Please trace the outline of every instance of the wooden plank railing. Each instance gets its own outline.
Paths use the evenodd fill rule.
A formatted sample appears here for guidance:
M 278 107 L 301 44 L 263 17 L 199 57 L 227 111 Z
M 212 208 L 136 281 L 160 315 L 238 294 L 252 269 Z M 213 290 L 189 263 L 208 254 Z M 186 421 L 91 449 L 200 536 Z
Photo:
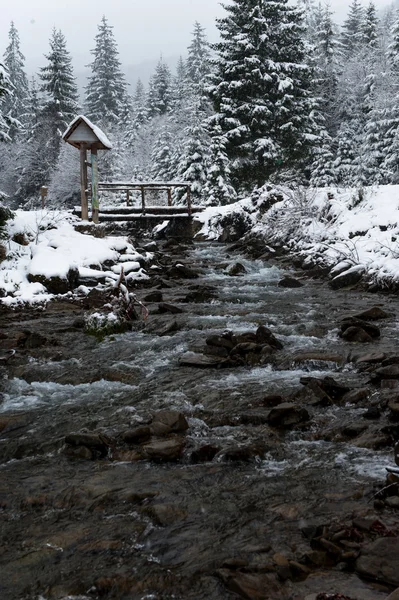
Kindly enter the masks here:
M 189 182 L 110 182 L 99 182 L 98 187 L 99 192 L 101 191 L 118 192 L 126 192 L 126 202 L 127 206 L 131 206 L 130 199 L 131 199 L 130 192 L 133 191 L 141 191 L 141 198 L 142 214 L 146 215 L 146 191 L 157 192 L 167 192 L 167 197 L 168 207 L 172 207 L 172 190 L 175 189 L 182 188 L 186 190 L 187 211 L 189 216 L 192 216 L 191 187 Z

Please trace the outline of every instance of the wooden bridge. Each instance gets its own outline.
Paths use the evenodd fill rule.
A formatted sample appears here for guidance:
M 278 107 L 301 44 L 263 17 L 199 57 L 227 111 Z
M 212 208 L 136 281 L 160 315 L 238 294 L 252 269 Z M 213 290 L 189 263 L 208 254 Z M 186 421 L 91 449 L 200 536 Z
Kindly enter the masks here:
M 140 233 L 152 231 L 157 226 L 168 223 L 168 234 L 173 237 L 192 238 L 194 233 L 193 215 L 204 210 L 204 206 L 193 206 L 191 200 L 191 188 L 189 183 L 185 182 L 100 182 L 98 186 L 98 192 L 100 196 L 99 223 L 111 223 L 120 224 L 121 230 L 133 233 Z M 105 199 L 100 197 L 105 195 L 114 194 L 122 195 L 119 205 L 106 205 Z M 173 191 L 177 189 L 183 189 L 182 200 L 185 204 L 174 204 Z M 75 207 L 74 214 L 82 218 L 81 207 Z M 164 193 L 164 203 L 158 205 L 160 201 L 159 194 Z M 154 198 L 150 198 L 157 194 L 157 205 L 154 205 Z M 139 197 L 134 198 L 134 192 L 140 192 Z
M 123 194 L 124 198 L 124 203 L 117 206 L 113 205 L 100 207 L 99 212 L 100 222 L 115 221 L 134 221 L 144 217 L 156 220 L 160 218 L 182 217 L 191 218 L 194 213 L 200 212 L 205 208 L 201 206 L 193 206 L 191 200 L 191 187 L 189 183 L 185 182 L 106 182 L 99 182 L 98 187 L 98 192 L 100 196 L 104 194 L 116 193 Z M 154 205 L 149 202 L 149 195 L 160 194 L 158 193 L 165 192 L 165 203 L 161 205 Z M 174 204 L 173 199 L 173 191 L 181 188 L 184 192 L 182 198 L 183 204 Z M 139 191 L 140 195 L 139 206 L 133 196 L 134 191 Z M 80 207 L 75 207 L 75 214 L 81 217 L 81 211 Z

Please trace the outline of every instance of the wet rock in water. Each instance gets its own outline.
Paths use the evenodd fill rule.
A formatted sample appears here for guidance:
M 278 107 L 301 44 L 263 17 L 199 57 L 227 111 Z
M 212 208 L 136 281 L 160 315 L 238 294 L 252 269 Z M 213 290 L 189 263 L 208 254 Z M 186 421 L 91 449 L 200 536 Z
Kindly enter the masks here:
M 150 425 L 150 429 L 151 435 L 153 435 L 157 437 L 165 437 L 169 436 L 172 432 L 171 428 L 167 425 L 163 423 L 159 422 L 156 421 Z
M 363 274 L 364 270 L 349 270 L 335 277 L 329 282 L 329 286 L 334 290 L 342 289 L 342 288 L 355 285 L 361 281 Z
M 68 456 L 74 458 L 79 458 L 87 460 L 93 460 L 99 458 L 103 458 L 108 454 L 109 444 L 105 442 L 103 438 L 96 434 L 89 434 L 78 433 L 65 436 L 65 445 L 64 453 Z
M 363 423 L 358 423 L 354 422 L 356 423 L 350 423 L 349 425 L 345 426 L 342 432 L 343 435 L 350 438 L 354 438 L 360 435 L 365 431 L 368 429 L 368 425 L 367 425 Z
M 190 291 L 187 294 L 182 300 L 183 302 L 190 303 L 204 303 L 209 301 L 215 298 L 216 294 L 215 289 L 209 286 L 198 286 L 197 288 Z
M 399 355 L 391 355 L 391 356 L 384 358 L 384 360 L 382 362 L 382 366 L 387 366 L 395 364 L 399 364 Z
M 219 357 L 208 356 L 191 352 L 188 352 L 179 358 L 179 366 L 185 366 L 201 368 L 216 368 L 222 365 L 225 361 L 225 359 L 217 358 Z
M 365 343 L 369 343 L 373 341 L 373 339 L 363 328 L 355 326 L 351 326 L 347 328 L 341 335 L 342 338 L 347 341 L 352 342 Z
M 375 306 L 371 308 L 356 315 L 355 314 L 355 318 L 359 319 L 368 320 L 372 320 L 370 321 L 376 320 L 385 319 L 390 317 L 389 313 L 388 313 L 379 307 Z
M 181 308 L 171 304 L 162 302 L 163 303 L 159 303 L 158 308 L 158 312 L 161 314 L 167 313 L 176 314 L 180 314 L 184 312 L 185 311 Z
M 195 279 L 199 277 L 198 273 L 186 266 L 180 263 L 178 263 L 173 266 L 167 270 L 167 275 L 172 278 L 191 279 Z
M 163 527 L 174 524 L 176 522 L 183 520 L 187 515 L 187 513 L 179 508 L 172 504 L 154 504 L 147 509 L 147 512 L 157 525 Z
M 399 586 L 399 571 L 398 567 L 399 561 L 399 538 L 393 537 L 382 537 L 362 547 L 360 556 L 355 563 L 356 572 L 360 575 L 389 585 Z
M 207 346 L 203 351 L 205 355 L 222 358 L 225 359 L 229 357 L 229 352 L 226 348 L 214 346 Z
M 278 286 L 280 287 L 289 288 L 296 288 L 303 287 L 303 284 L 298 280 L 292 277 L 287 276 L 282 279 L 278 282 Z
M 160 411 L 154 414 L 153 424 L 157 422 L 163 424 L 167 426 L 174 432 L 181 432 L 186 431 L 189 427 L 187 420 L 183 413 L 177 411 L 169 410 L 163 410 L 165 411 Z
M 208 346 L 221 347 L 230 350 L 234 347 L 234 343 L 231 338 L 231 335 L 211 335 L 206 338 L 206 343 Z
M 267 420 L 270 426 L 276 427 L 289 428 L 302 423 L 309 421 L 310 417 L 307 410 L 293 403 L 285 402 L 273 408 L 270 413 Z
M 372 450 L 379 450 L 388 447 L 392 445 L 392 440 L 391 436 L 380 431 L 374 431 L 366 430 L 362 435 L 352 442 L 355 447 L 364 448 Z
M 135 444 L 143 442 L 148 440 L 151 436 L 151 432 L 150 427 L 146 426 L 138 426 L 133 429 L 125 431 L 122 435 L 122 439 L 127 443 L 131 443 Z
M 387 600 L 399 600 L 399 588 L 398 588 L 392 592 L 386 599 Z
M 386 499 L 385 500 L 385 504 L 389 507 L 394 509 L 397 510 L 399 509 L 399 497 L 397 496 L 393 496 Z
M 320 387 L 322 391 L 326 393 L 331 399 L 335 401 L 339 401 L 343 398 L 346 393 L 350 391 L 350 388 L 335 381 L 333 377 L 327 376 L 322 379 L 316 379 L 318 378 L 304 376 L 300 378 L 300 383 L 305 386 L 316 386 Z
M 247 273 L 245 266 L 238 262 L 230 265 L 226 268 L 225 273 L 226 275 L 231 276 L 239 276 L 244 274 Z
M 143 297 L 143 302 L 152 303 L 152 302 L 157 303 L 162 302 L 163 300 L 163 296 L 162 292 L 158 291 L 153 291 Z
M 365 354 L 360 356 L 355 360 L 356 364 L 370 363 L 371 364 L 377 363 L 381 363 L 385 360 L 386 356 L 386 354 L 381 352 L 377 352 L 375 353 L 371 353 Z
M 366 412 L 366 413 L 363 414 L 363 418 L 369 419 L 372 420 L 379 419 L 381 416 L 381 412 L 377 407 L 373 406 L 374 407 L 369 407 Z
M 18 341 L 18 345 L 25 347 L 27 349 L 33 349 L 38 348 L 44 346 L 48 342 L 47 338 L 38 332 L 24 332 L 24 335 L 20 337 Z
M 173 462 L 178 460 L 181 458 L 185 445 L 185 439 L 178 437 L 165 440 L 155 440 L 148 444 L 146 444 L 142 447 L 145 457 L 155 461 L 166 462 Z
M 211 444 L 206 444 L 195 449 L 191 453 L 190 458 L 191 462 L 196 463 L 209 462 L 213 460 L 213 459 L 220 450 L 220 447 L 215 446 Z
M 228 590 L 248 600 L 285 600 L 287 597 L 285 589 L 277 580 L 275 574 L 269 574 L 247 573 L 235 570 L 225 569 L 218 569 L 216 574 L 222 581 Z
M 389 402 L 388 407 L 390 411 L 388 418 L 392 421 L 399 421 L 399 398 Z
M 239 344 L 248 343 L 256 343 L 257 341 L 256 333 L 254 332 L 243 332 L 245 333 L 238 334 L 234 336 L 232 338 L 235 345 Z
M 379 379 L 399 379 L 399 364 L 393 364 L 387 366 L 378 368 L 374 373 L 376 378 Z
M 156 242 L 152 241 L 143 245 L 143 249 L 147 252 L 157 252 L 158 250 L 158 246 Z
M 323 390 L 319 383 L 319 381 L 309 377 L 310 381 L 303 385 L 305 386 L 293 395 L 293 399 L 299 401 L 304 402 L 313 406 L 329 406 L 333 404 L 332 398 Z
M 284 347 L 281 341 L 277 339 L 275 335 L 271 331 L 271 330 L 266 327 L 262 325 L 257 328 L 256 335 L 256 342 L 260 344 L 266 344 L 280 351 Z
M 341 322 L 341 333 L 343 338 L 345 333 L 350 327 L 359 328 L 365 331 L 371 338 L 376 339 L 380 337 L 380 330 L 377 326 L 367 322 L 367 321 L 352 317 L 346 317 Z
M 250 461 L 257 457 L 263 457 L 267 450 L 266 444 L 262 441 L 256 441 L 248 444 L 238 444 L 221 450 L 215 457 L 216 459 L 221 458 L 227 461 L 243 461 L 245 462 Z
M 262 403 L 265 407 L 274 407 L 278 405 L 283 403 L 283 396 L 274 394 L 272 394 L 264 397 Z

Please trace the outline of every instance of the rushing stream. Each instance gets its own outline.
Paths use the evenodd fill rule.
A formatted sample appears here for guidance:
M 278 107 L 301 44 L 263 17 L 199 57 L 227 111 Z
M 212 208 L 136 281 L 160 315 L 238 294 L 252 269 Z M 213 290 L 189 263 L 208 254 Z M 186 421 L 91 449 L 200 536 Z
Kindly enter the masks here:
M 43 330 L 64 326 L 59 342 L 45 359 L 35 352 L 27 361 L 13 364 L 2 384 L 0 424 L 5 423 L 0 440 L 0 483 L 3 523 L 0 556 L 0 599 L 11 600 L 83 598 L 214 600 L 240 597 L 300 600 L 319 592 L 342 592 L 360 600 L 384 599 L 389 590 L 364 582 L 348 569 L 321 567 L 294 581 L 280 574 L 277 587 L 253 596 L 218 571 L 240 559 L 256 577 L 271 577 L 276 554 L 298 561 L 312 550 L 302 531 L 308 526 L 350 521 L 354 515 L 373 516 L 373 484 L 384 482 L 386 466 L 392 464 L 392 448 L 377 450 L 356 446 L 333 435 L 347 423 L 361 422 L 368 408 L 353 403 L 309 408 L 311 420 L 304 426 L 286 431 L 269 427 L 263 398 L 275 394 L 285 397 L 301 388 L 301 376 L 331 377 L 353 389 L 366 385 L 370 374 L 357 372 L 351 359 L 370 350 L 338 338 L 339 319 L 380 303 L 390 312 L 396 299 L 351 291 L 331 292 L 323 281 L 305 279 L 303 287 L 288 289 L 277 286 L 286 271 L 277 266 L 231 254 L 226 246 L 197 244 L 182 259 L 201 274 L 195 284 L 213 287 L 214 298 L 204 303 L 179 303 L 186 283 L 174 281 L 162 292 L 166 301 L 181 307 L 184 312 L 175 316 L 180 328 L 171 335 L 135 331 L 110 337 L 100 342 L 66 326 L 74 315 L 50 313 Z M 84 460 L 64 456 L 63 437 L 73 431 L 100 431 L 111 438 L 124 429 L 149 422 L 152 412 L 167 409 L 183 412 L 189 422 L 183 459 L 164 463 L 137 460 L 133 451 L 116 452 L 112 459 Z M 279 364 L 214 370 L 179 366 L 179 357 L 188 351 L 202 351 L 207 336 L 230 330 L 237 334 L 254 330 L 261 324 L 271 329 L 284 346 Z M 373 343 L 372 351 L 394 351 L 399 325 L 394 317 L 382 325 L 382 339 Z M 226 460 L 230 450 L 263 443 L 262 453 L 245 460 Z M 342 356 L 342 360 L 293 360 L 300 352 Z M 213 459 L 193 463 L 192 452 L 207 445 L 215 450 Z M 224 267 L 237 260 L 247 269 L 241 277 L 226 276 Z M 37 314 L 26 317 L 22 328 L 31 329 L 38 318 Z M 17 328 L 15 320 L 6 327 Z

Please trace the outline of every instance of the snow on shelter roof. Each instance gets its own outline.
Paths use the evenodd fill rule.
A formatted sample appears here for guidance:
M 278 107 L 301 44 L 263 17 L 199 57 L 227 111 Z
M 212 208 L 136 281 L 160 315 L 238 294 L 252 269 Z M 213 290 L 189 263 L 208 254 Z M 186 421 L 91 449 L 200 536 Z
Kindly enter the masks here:
M 108 150 L 112 149 L 112 145 L 111 143 L 103 131 L 97 126 L 92 123 L 88 118 L 83 115 L 78 115 L 69 125 L 62 137 L 64 141 L 78 148 L 84 143 L 90 148 L 91 147 Z

